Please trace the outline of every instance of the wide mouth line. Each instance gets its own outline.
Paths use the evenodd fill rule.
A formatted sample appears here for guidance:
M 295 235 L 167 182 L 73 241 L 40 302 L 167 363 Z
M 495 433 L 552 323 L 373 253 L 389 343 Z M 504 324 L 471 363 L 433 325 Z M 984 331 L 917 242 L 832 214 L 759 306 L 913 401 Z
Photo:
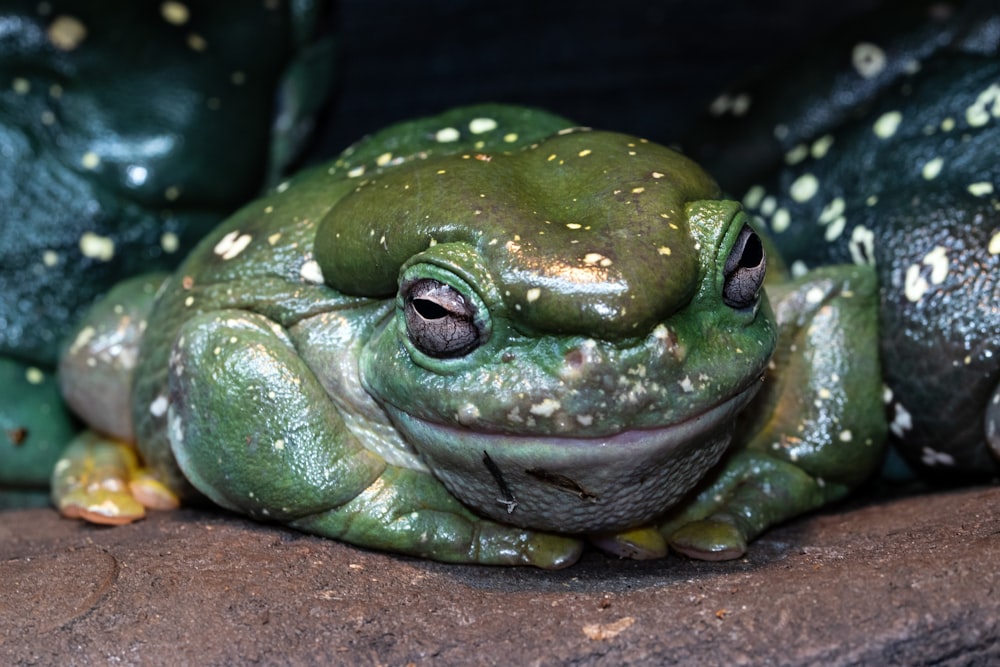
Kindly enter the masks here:
M 424 428 L 447 433 L 459 437 L 474 438 L 485 443 L 491 442 L 517 444 L 536 443 L 540 445 L 560 445 L 596 446 L 613 445 L 618 446 L 642 444 L 651 441 L 663 439 L 673 433 L 687 432 L 702 422 L 715 426 L 718 422 L 715 416 L 721 417 L 736 406 L 745 405 L 759 389 L 760 385 L 755 381 L 728 398 L 680 421 L 660 426 L 629 429 L 603 435 L 581 436 L 550 434 L 514 434 L 495 431 L 478 431 L 416 417 L 394 407 L 392 411 L 398 419 L 420 425 Z

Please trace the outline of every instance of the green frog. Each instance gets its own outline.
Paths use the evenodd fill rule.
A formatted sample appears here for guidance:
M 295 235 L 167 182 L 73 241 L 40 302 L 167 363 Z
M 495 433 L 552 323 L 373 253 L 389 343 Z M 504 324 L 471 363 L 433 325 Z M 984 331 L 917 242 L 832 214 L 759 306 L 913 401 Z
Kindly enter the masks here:
M 877 278 L 871 266 L 836 266 L 788 281 L 773 258 L 774 282 L 764 290 L 768 242 L 752 227 L 750 217 L 696 163 L 669 148 L 628 135 L 578 128 L 562 117 L 516 106 L 470 107 L 394 126 L 359 143 L 330 164 L 307 170 L 245 207 L 205 238 L 174 273 L 127 280 L 95 308 L 69 338 L 59 372 L 66 400 L 92 428 L 72 442 L 53 472 L 53 498 L 63 514 L 103 523 L 133 522 L 147 511 L 201 498 L 255 518 L 367 547 L 452 562 L 563 567 L 577 560 L 586 542 L 626 558 L 660 558 L 670 549 L 701 559 L 735 559 L 768 526 L 842 497 L 878 468 L 886 431 L 877 345 Z
M 54 374 L 59 344 L 86 309 L 115 283 L 135 273 L 174 268 L 199 239 L 239 207 L 275 183 L 296 156 L 332 78 L 332 44 L 326 21 L 327 3 L 166 2 L 147 0 L 125 3 L 103 0 L 85 2 L 8 1 L 0 11 L 4 37 L 0 49 L 0 326 L 0 484 L 0 504 L 21 504 L 33 489 L 45 500 L 49 473 L 76 425 L 61 403 Z

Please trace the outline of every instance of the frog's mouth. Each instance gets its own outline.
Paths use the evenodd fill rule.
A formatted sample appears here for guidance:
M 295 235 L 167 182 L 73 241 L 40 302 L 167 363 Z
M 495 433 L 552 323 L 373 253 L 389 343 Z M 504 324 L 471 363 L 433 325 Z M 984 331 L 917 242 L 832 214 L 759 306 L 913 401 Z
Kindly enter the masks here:
M 598 437 L 521 435 L 472 431 L 415 417 L 388 405 L 393 421 L 449 491 L 465 504 L 482 514 L 502 522 L 549 531 L 576 533 L 622 530 L 650 521 L 679 500 L 718 462 L 730 442 L 735 418 L 762 386 L 757 380 L 733 396 L 682 421 L 658 428 L 633 429 Z

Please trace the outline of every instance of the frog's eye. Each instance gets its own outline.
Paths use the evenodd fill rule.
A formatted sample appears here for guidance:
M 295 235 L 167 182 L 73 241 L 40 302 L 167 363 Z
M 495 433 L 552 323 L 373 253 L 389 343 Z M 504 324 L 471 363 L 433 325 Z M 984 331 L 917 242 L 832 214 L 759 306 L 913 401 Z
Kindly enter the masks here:
M 724 265 L 723 302 L 732 308 L 741 309 L 751 307 L 756 303 L 764 280 L 766 264 L 766 258 L 761 239 L 748 225 L 744 225 Z
M 433 279 L 423 278 L 402 285 L 406 326 L 408 338 L 419 350 L 432 357 L 439 358 L 450 358 L 462 356 L 470 352 L 481 344 L 484 334 L 476 318 L 476 308 L 457 290 L 451 286 Z

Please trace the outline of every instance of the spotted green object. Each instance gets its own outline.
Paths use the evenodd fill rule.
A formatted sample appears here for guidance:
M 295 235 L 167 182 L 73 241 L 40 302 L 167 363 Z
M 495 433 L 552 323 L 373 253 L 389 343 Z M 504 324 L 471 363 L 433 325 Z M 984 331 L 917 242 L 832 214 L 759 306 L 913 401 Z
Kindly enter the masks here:
M 350 149 L 336 162 L 301 174 L 236 214 L 204 240 L 177 271 L 165 279 L 137 279 L 119 286 L 70 336 L 60 373 L 67 399 L 94 430 L 76 441 L 53 475 L 56 502 L 65 514 L 111 523 L 139 518 L 134 501 L 157 507 L 200 495 L 234 511 L 368 547 L 448 561 L 562 567 L 576 560 L 586 540 L 623 557 L 662 557 L 669 546 L 698 558 L 735 558 L 768 526 L 846 494 L 878 464 L 885 427 L 879 407 L 873 272 L 865 268 L 831 269 L 782 287 L 772 306 L 763 292 L 765 249 L 738 203 L 722 198 L 716 183 L 693 162 L 672 150 L 628 135 L 575 128 L 567 120 L 529 108 L 470 107 L 390 128 Z M 140 465 L 123 443 L 136 444 Z
M 326 3 L 246 2 L 30 2 L 6 2 L 0 12 L 4 38 L 0 44 L 0 339 L 0 366 L 10 369 L 10 380 L 0 384 L 0 422 L 13 437 L 0 435 L 0 483 L 40 489 L 58 455 L 51 443 L 53 430 L 66 433 L 74 426 L 57 406 L 45 414 L 24 406 L 53 404 L 47 387 L 56 362 L 58 345 L 95 299 L 128 275 L 175 267 L 201 236 L 271 183 L 296 155 L 332 77 L 331 41 L 323 26 Z M 27 459 L 38 463 L 30 474 L 15 473 Z M 24 377 L 41 372 L 47 379 L 45 383 L 28 383 Z M 24 399 L 25 392 L 38 392 L 35 400 Z
M 956 2 L 944 13 L 938 3 L 911 3 L 893 9 L 890 20 L 867 20 L 858 29 L 809 57 L 798 58 L 792 70 L 772 72 L 758 89 L 737 92 L 755 100 L 748 113 L 738 118 L 718 118 L 691 142 L 707 144 L 699 157 L 741 198 L 758 224 L 767 230 L 796 274 L 830 262 L 871 266 L 879 279 L 879 336 L 886 389 L 883 398 L 894 448 L 905 462 L 927 480 L 949 482 L 996 479 L 1000 471 L 1000 164 L 996 158 L 1000 135 L 1000 10 L 991 2 Z

